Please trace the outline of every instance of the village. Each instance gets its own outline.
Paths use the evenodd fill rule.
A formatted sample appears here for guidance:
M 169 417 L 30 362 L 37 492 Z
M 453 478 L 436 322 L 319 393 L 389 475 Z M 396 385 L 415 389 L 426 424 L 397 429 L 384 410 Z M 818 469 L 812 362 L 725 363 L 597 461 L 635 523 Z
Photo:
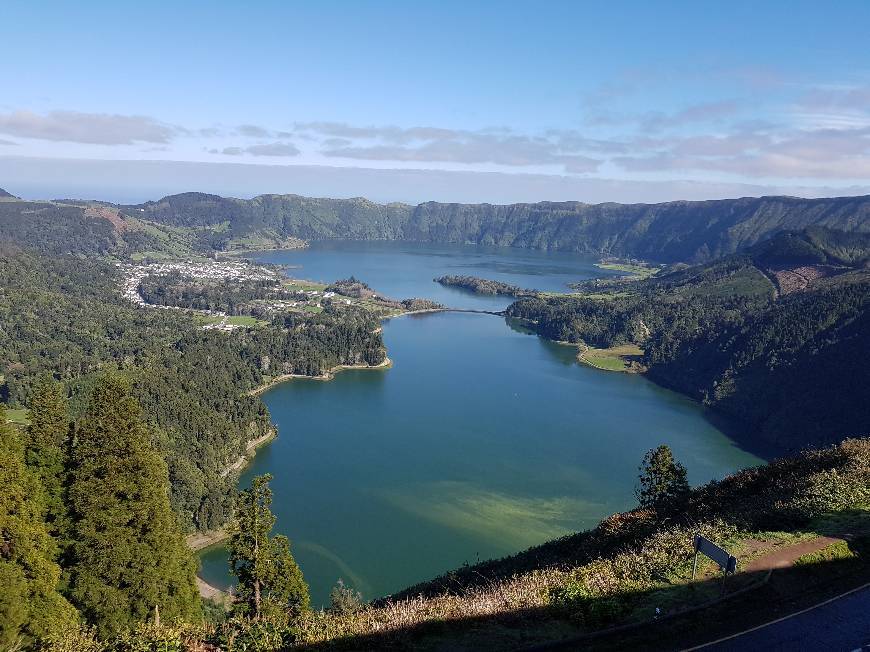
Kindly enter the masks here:
M 280 269 L 267 267 L 236 259 L 224 260 L 171 261 L 143 264 L 116 263 L 122 274 L 121 294 L 124 298 L 138 306 L 168 310 L 179 310 L 200 315 L 203 320 L 202 329 L 228 332 L 265 323 L 261 318 L 269 318 L 282 313 L 296 312 L 312 314 L 322 312 L 325 302 L 347 306 L 355 305 L 381 313 L 396 312 L 402 305 L 369 291 L 356 297 L 343 296 L 322 283 L 287 278 Z M 274 282 L 274 293 L 287 297 L 251 300 L 257 315 L 230 315 L 223 311 L 150 303 L 142 296 L 141 287 L 144 279 L 163 276 L 180 275 L 193 281 L 221 283 L 232 282 Z

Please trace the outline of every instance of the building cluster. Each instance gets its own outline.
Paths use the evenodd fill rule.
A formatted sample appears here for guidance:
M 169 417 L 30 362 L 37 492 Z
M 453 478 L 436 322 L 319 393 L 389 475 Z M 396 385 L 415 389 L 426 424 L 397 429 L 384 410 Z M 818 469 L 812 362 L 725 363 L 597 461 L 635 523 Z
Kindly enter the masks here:
M 176 261 L 137 265 L 117 264 L 123 274 L 121 293 L 124 298 L 138 305 L 154 308 L 174 310 L 182 309 L 172 306 L 161 306 L 149 304 L 144 300 L 139 291 L 141 283 L 145 278 L 152 276 L 164 276 L 175 272 L 196 280 L 229 281 L 250 281 L 279 280 L 281 277 L 279 273 L 263 267 L 253 265 L 244 261 L 230 260 L 220 261 Z M 241 326 L 228 322 L 228 316 L 223 311 L 183 309 L 189 312 L 215 317 L 222 317 L 221 321 L 207 324 L 202 328 L 226 331 L 230 331 Z

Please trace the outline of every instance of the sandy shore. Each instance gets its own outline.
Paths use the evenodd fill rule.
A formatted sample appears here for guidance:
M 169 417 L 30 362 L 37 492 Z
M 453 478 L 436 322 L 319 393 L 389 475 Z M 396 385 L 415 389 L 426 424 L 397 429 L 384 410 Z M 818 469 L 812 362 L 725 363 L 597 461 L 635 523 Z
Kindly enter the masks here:
M 187 536 L 185 540 L 188 546 L 193 552 L 197 552 L 226 540 L 229 535 L 227 531 L 223 529 L 192 533 Z M 197 588 L 201 597 L 224 605 L 229 605 L 233 598 L 226 592 L 210 584 L 197 574 L 196 580 Z
M 185 540 L 188 546 L 192 551 L 196 552 L 226 540 L 229 536 L 228 532 L 223 529 L 195 532 L 186 536 Z

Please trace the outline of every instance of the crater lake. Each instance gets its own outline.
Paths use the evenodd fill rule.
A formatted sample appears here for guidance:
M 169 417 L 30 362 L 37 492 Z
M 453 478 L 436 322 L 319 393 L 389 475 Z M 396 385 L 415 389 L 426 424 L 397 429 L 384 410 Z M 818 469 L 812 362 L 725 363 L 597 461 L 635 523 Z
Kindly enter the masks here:
M 633 507 L 638 466 L 648 449 L 667 443 L 688 470 L 690 482 L 697 485 L 763 461 L 738 446 L 714 424 L 721 423 L 697 402 L 655 385 L 642 376 L 597 370 L 577 362 L 577 348 L 546 341 L 496 315 L 445 312 L 406 316 L 385 321 L 383 335 L 392 368 L 340 371 L 332 381 L 294 380 L 273 387 L 263 395 L 279 437 L 260 450 L 239 481 L 244 488 L 255 474 L 271 473 L 277 533 L 286 534 L 311 589 L 313 605 L 328 605 L 329 591 L 339 578 L 369 599 L 383 596 L 467 563 L 510 554 L 564 534 L 592 527 L 607 515 Z M 524 250 L 386 242 L 328 242 L 295 251 L 265 252 L 251 257 L 261 262 L 287 265 L 289 277 L 328 282 L 353 275 L 389 298 L 427 297 L 450 307 L 499 311 L 511 303 L 511 297 L 480 296 L 432 282 L 445 273 L 472 275 L 541 290 L 568 291 L 566 283 L 609 274 L 581 255 Z M 202 551 L 202 578 L 220 588 L 230 586 L 225 548 L 221 545 Z

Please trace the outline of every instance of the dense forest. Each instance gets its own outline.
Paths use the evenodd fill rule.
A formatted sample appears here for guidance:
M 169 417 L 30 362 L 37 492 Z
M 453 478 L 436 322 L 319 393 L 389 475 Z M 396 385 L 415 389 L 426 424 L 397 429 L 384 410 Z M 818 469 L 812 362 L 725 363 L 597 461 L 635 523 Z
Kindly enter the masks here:
M 644 348 L 643 361 L 651 378 L 742 420 L 750 436 L 788 450 L 866 434 L 870 428 L 870 406 L 863 400 L 866 360 L 870 359 L 870 271 L 864 269 L 870 247 L 870 237 L 816 229 L 805 232 L 782 234 L 743 253 L 705 265 L 678 268 L 632 284 L 590 283 L 575 296 L 521 299 L 508 308 L 508 316 L 521 319 L 546 338 L 604 348 L 631 342 Z M 807 284 L 796 289 L 783 273 L 802 273 Z
M 478 294 L 511 296 L 516 297 L 536 294 L 531 290 L 526 290 L 515 285 L 502 282 L 472 276 L 458 275 L 447 275 L 434 279 L 436 282 L 442 285 L 462 288 Z
M 28 406 L 38 379 L 47 373 L 65 384 L 75 419 L 88 399 L 95 375 L 106 369 L 120 369 L 131 381 L 134 395 L 157 431 L 159 445 L 166 458 L 172 483 L 172 505 L 186 528 L 208 529 L 220 525 L 227 518 L 233 480 L 221 471 L 243 453 L 248 442 L 265 434 L 272 427 L 264 404 L 248 392 L 274 376 L 289 373 L 317 375 L 339 364 L 378 364 L 386 355 L 374 318 L 360 310 L 325 311 L 321 314 L 292 318 L 234 335 L 203 330 L 194 318 L 178 311 L 156 310 L 134 306 L 119 296 L 119 272 L 114 265 L 95 259 L 41 256 L 5 245 L 0 251 L 0 358 L 2 362 L 0 395 L 12 407 Z
M 402 240 L 445 243 L 466 243 L 581 252 L 598 255 L 628 257 L 666 263 L 679 262 L 703 262 L 749 247 L 783 230 L 799 230 L 813 225 L 866 233 L 870 230 L 870 197 L 853 197 L 822 199 L 771 197 L 691 202 L 681 201 L 658 204 L 587 204 L 575 202 L 499 205 L 442 204 L 430 202 L 414 206 L 403 204 L 377 204 L 360 198 L 343 200 L 308 198 L 295 195 L 262 195 L 249 200 L 227 198 L 199 193 L 185 193 L 138 205 L 121 207 L 123 211 L 160 224 L 192 228 L 221 228 L 211 236 L 216 248 L 228 247 L 230 243 L 263 234 L 268 238 L 278 234 L 311 240 L 336 238 L 372 240 Z

